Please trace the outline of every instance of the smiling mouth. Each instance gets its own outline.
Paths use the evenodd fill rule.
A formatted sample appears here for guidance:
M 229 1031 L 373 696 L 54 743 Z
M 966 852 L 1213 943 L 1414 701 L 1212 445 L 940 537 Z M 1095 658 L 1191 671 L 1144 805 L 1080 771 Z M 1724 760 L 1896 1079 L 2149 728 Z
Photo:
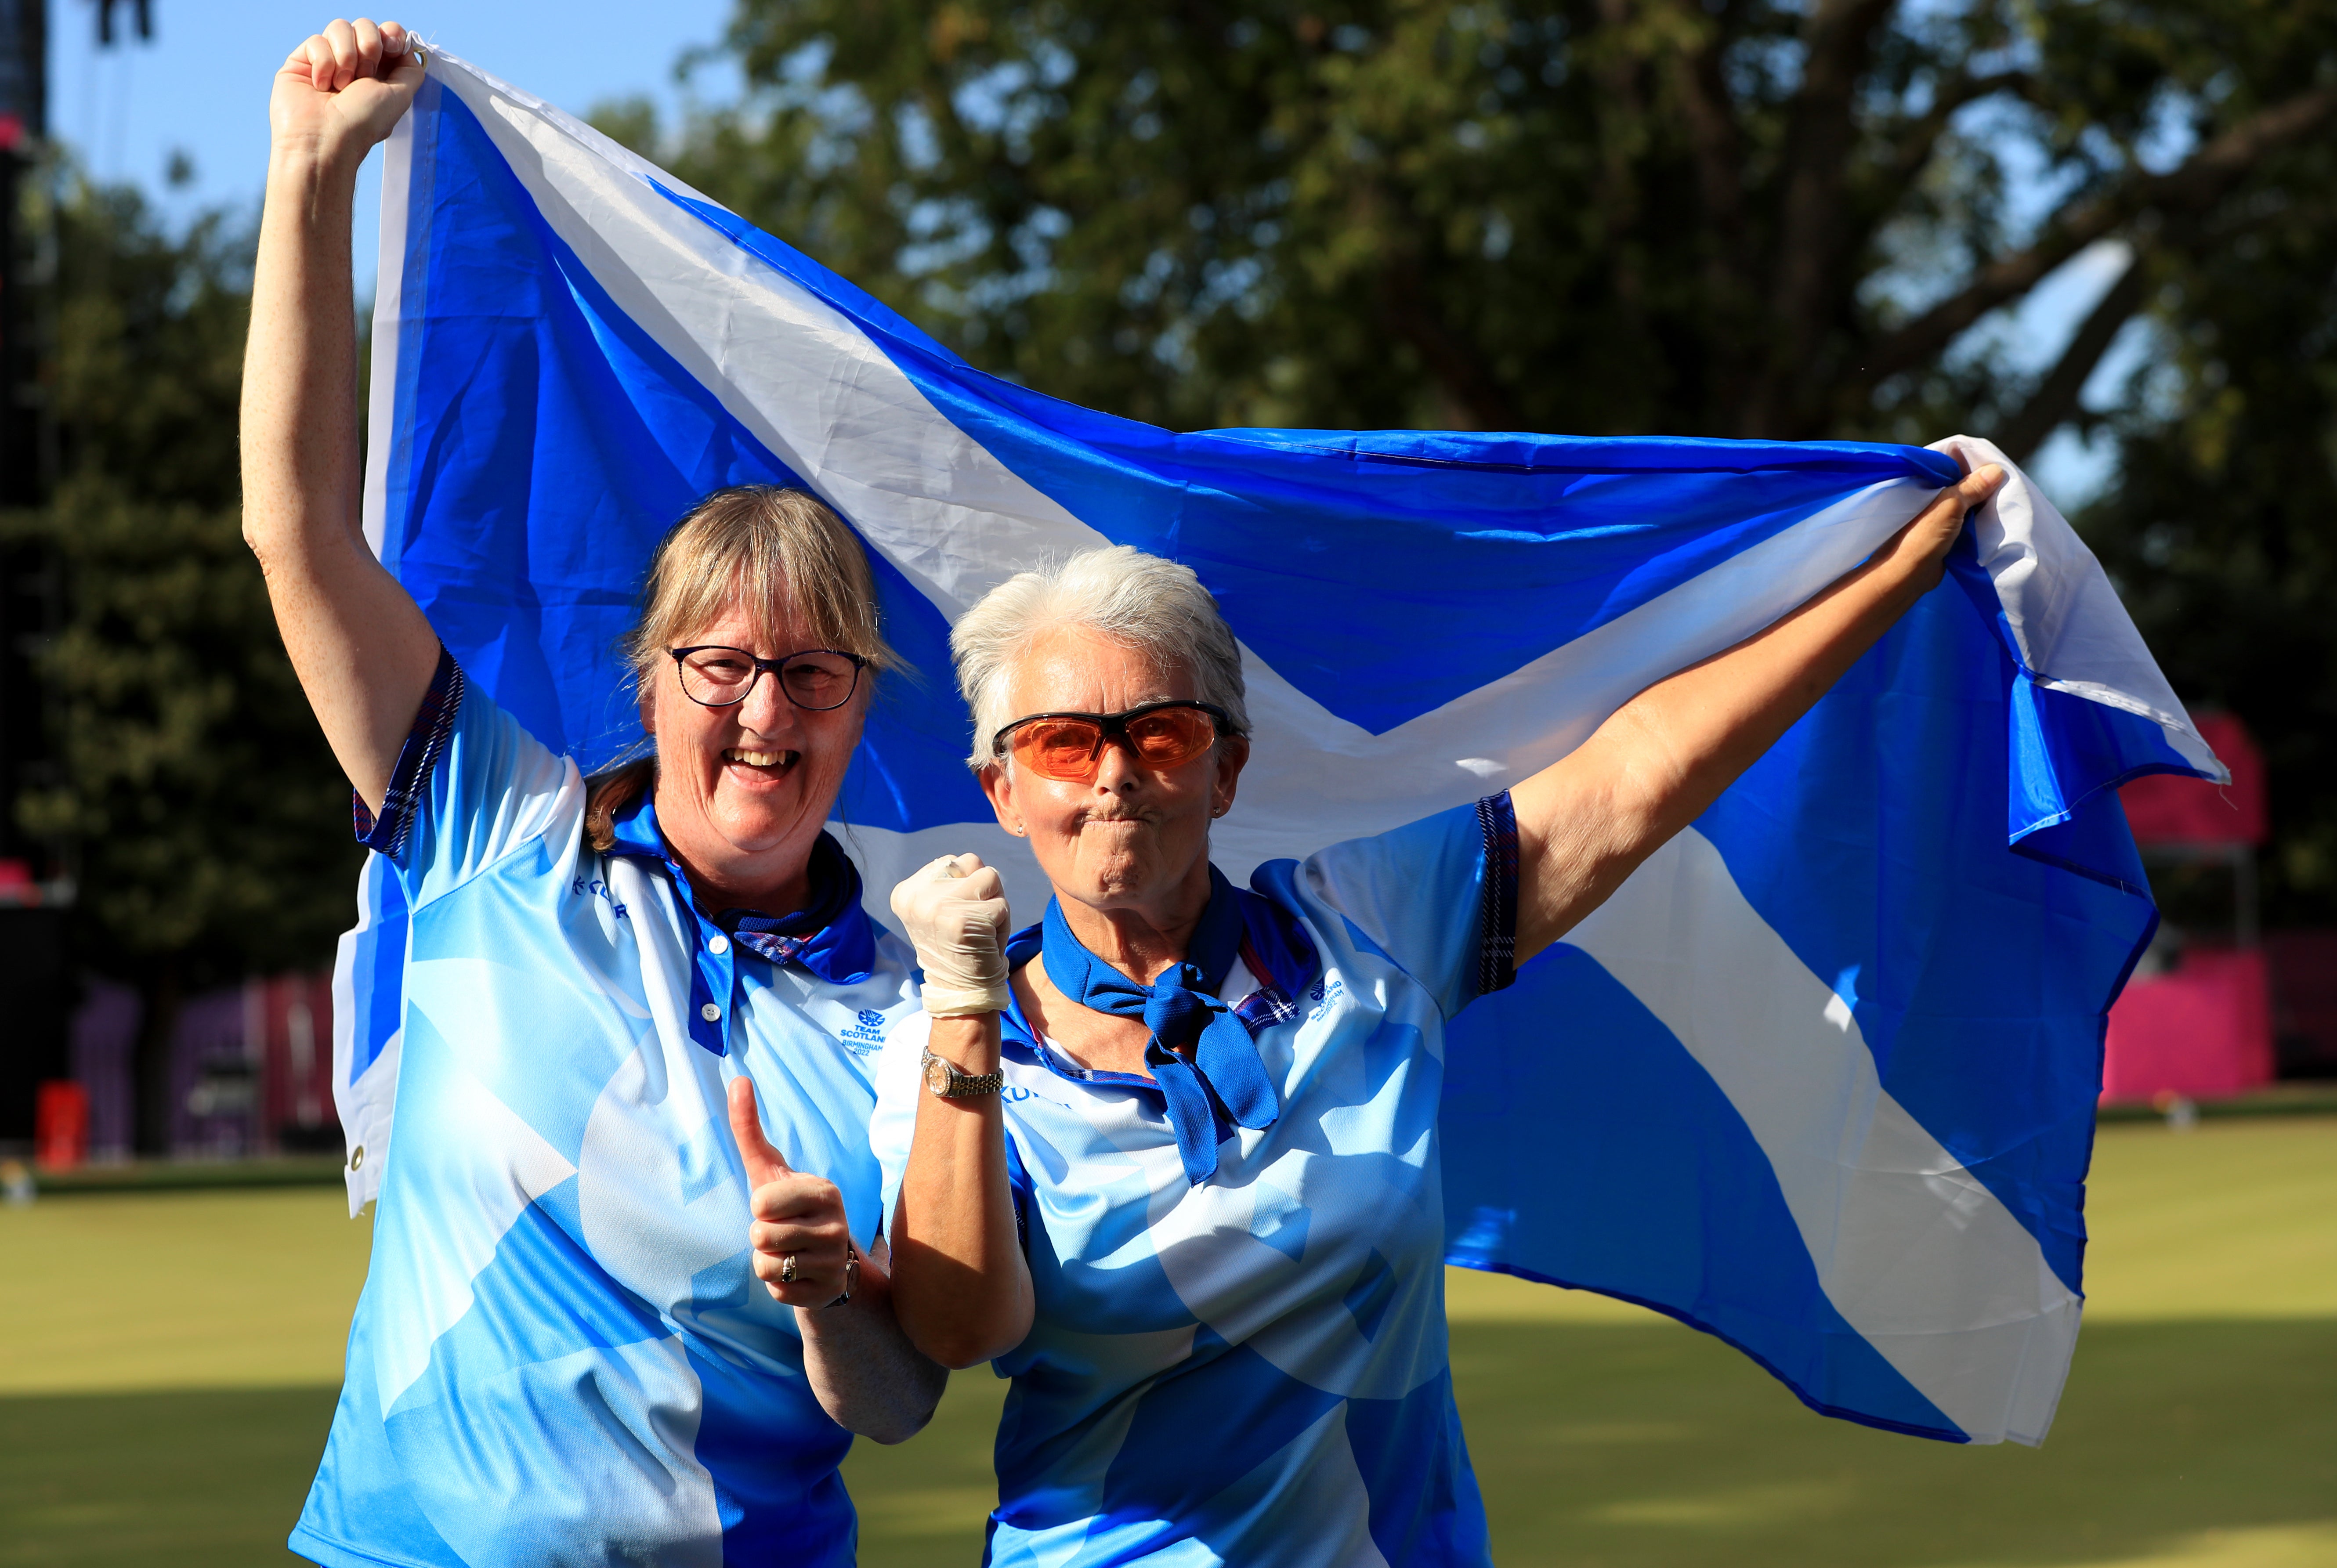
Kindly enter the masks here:
M 793 751 L 767 751 L 744 748 L 726 748 L 721 755 L 726 764 L 736 764 L 756 768 L 782 772 L 792 766 L 799 758 L 800 754 Z

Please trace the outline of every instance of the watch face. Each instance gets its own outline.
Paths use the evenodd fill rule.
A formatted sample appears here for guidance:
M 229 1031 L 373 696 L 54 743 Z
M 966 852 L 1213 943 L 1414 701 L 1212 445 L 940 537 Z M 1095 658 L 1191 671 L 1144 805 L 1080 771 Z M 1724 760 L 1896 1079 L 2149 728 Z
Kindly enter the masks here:
M 924 1066 L 924 1081 L 929 1090 L 935 1095 L 946 1096 L 950 1089 L 952 1076 L 950 1063 L 936 1057 L 927 1060 Z

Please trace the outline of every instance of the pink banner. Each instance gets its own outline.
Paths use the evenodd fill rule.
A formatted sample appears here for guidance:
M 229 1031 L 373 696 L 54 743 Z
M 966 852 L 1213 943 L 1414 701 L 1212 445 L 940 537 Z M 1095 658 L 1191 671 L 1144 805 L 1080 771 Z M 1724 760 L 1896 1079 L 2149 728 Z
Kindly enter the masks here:
M 2102 1097 L 2106 1101 L 2149 1101 L 2164 1092 L 2199 1099 L 2232 1096 L 2272 1081 L 2274 1066 L 2268 970 L 2262 950 L 2216 950 L 2194 947 L 2185 951 L 2179 967 L 2169 973 L 2131 982 L 2110 1010 Z

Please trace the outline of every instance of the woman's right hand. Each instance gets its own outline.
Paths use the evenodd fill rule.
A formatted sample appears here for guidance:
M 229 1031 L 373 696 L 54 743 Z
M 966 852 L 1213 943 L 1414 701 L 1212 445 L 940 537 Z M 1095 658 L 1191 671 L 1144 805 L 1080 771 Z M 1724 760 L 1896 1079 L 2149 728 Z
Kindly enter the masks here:
M 270 105 L 271 135 L 278 151 L 305 153 L 322 161 L 355 166 L 373 146 L 386 139 L 412 102 L 425 73 L 413 40 L 401 24 L 360 19 L 353 24 L 338 19 L 293 50 L 275 76 Z
M 438 637 L 404 587 L 383 566 L 362 535 L 362 467 L 356 394 L 358 382 L 351 248 L 356 178 L 367 150 L 386 138 L 415 100 L 425 69 L 404 27 L 337 21 L 292 52 L 274 76 L 268 183 L 253 275 L 240 423 L 244 535 L 259 557 L 286 649 L 326 735 L 349 780 L 372 809 L 382 810 L 392 772 L 440 658 Z
M 924 1357 L 958 1369 L 1002 1355 L 1025 1339 L 1033 1321 L 1034 1300 L 1028 1261 L 1022 1251 L 1008 1175 L 1003 1102 L 997 1093 L 944 1097 L 919 1091 L 911 1150 L 887 1231 L 894 1242 L 890 1300 L 902 1329 Z M 1008 1008 L 1008 906 L 999 872 L 970 854 L 940 858 L 912 873 L 894 890 L 891 903 L 924 970 L 920 993 L 929 1020 L 926 1049 L 967 1074 L 981 1077 L 1001 1070 L 1002 1014 Z
M 1008 907 L 1000 876 L 975 854 L 940 857 L 907 877 L 895 888 L 890 903 L 913 944 L 924 976 L 922 993 L 926 1012 L 934 1017 L 961 1017 L 1003 1011 L 1007 1005 L 1007 966 L 1003 950 L 1009 925 Z

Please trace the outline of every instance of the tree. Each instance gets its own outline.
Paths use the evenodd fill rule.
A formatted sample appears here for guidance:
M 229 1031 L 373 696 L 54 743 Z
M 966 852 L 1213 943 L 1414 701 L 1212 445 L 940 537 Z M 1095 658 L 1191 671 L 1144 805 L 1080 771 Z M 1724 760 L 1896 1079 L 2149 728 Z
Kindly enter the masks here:
M 19 795 L 17 818 L 30 833 L 66 842 L 77 869 L 74 943 L 84 963 L 137 987 L 144 1002 L 137 1054 L 139 1148 L 161 1153 L 168 1140 L 168 1045 L 184 992 L 256 971 L 316 963 L 348 920 L 357 853 L 350 839 L 347 794 L 280 648 L 260 574 L 240 536 L 236 421 L 252 237 L 216 213 L 171 236 L 133 191 L 72 181 L 54 215 L 58 253 L 48 313 L 54 324 L 48 380 L 60 476 L 50 505 L 5 520 L 11 541 L 44 546 L 64 570 L 64 624 L 38 658 L 57 723 L 55 781 Z
M 2337 188 L 2337 161 L 2324 150 L 2289 199 L 2253 212 L 2231 241 L 2152 269 L 2159 344 L 2107 422 L 2122 454 L 2117 481 L 2080 521 L 2173 682 L 2186 697 L 2234 710 L 2264 745 L 2275 841 L 2263 869 L 2266 917 L 2284 924 L 2334 923 L 2337 920 L 2337 229 L 2327 194 Z
M 2059 365 L 2032 379 L 1951 352 L 1969 329 L 2097 240 L 2122 239 L 2146 258 L 2210 244 L 2286 178 L 2283 159 L 2330 133 L 2337 92 L 2318 74 L 2337 52 L 2337 13 L 2249 0 L 2050 0 L 1942 7 L 1889 0 L 1574 0 L 1555 4 L 1113 5 L 1101 1 L 742 0 L 726 43 L 753 90 L 661 150 L 685 176 L 915 316 L 974 360 L 1071 398 L 1166 423 L 1395 424 L 1792 437 L 1937 428 L 1950 414 L 2030 446 L 2074 410 L 2078 389 L 2142 291 L 2117 288 Z M 621 136 L 655 137 L 637 105 L 603 117 Z M 2050 209 L 2028 212 L 2019 192 L 2043 190 Z
M 602 126 L 882 297 L 978 364 L 1066 398 L 1170 425 L 1413 425 L 1776 437 L 1992 435 L 2021 457 L 2066 424 L 2110 424 L 2127 457 L 2118 494 L 2083 524 L 2097 533 L 2181 690 L 2240 708 L 2273 757 L 2276 913 L 2337 920 L 2337 797 L 2325 784 L 2333 630 L 2314 603 L 2328 589 L 2330 158 L 2337 134 L 2337 7 L 2260 0 L 1536 0 L 1116 4 L 1099 0 L 741 0 L 723 47 L 747 78 L 745 98 L 666 129 L 638 102 L 604 110 Z M 2005 333 L 2006 314 L 2066 262 L 2104 243 L 2131 260 L 2042 370 Z M 2114 417 L 2082 406 L 2080 390 L 2133 322 L 2152 322 L 2173 381 L 2138 380 Z M 2240 385 L 2266 368 L 2270 397 Z

